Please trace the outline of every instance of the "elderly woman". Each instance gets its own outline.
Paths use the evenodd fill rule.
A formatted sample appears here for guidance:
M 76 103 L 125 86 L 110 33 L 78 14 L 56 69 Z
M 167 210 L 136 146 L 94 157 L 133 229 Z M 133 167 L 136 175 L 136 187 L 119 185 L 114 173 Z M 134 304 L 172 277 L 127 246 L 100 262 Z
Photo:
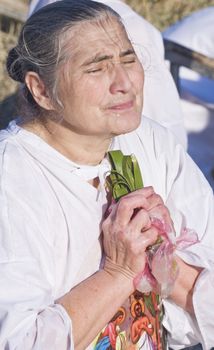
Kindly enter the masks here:
M 164 60 L 164 48 L 162 34 L 150 23 L 137 13 L 127 4 L 125 0 L 99 0 L 97 1 L 107 5 L 114 9 L 121 17 L 127 33 L 142 64 L 146 65 L 144 83 L 144 95 L 143 114 L 164 126 L 173 132 L 176 138 L 187 149 L 187 133 L 184 124 L 184 120 L 178 93 L 171 75 Z M 46 5 L 54 2 L 57 0 L 31 0 L 29 7 L 29 15 Z M 143 49 L 144 55 L 140 54 Z
M 212 267 L 214 259 L 213 253 L 214 241 L 212 236 L 214 224 L 212 191 L 201 173 L 168 131 L 146 118 L 141 121 L 144 73 L 118 15 L 104 4 L 84 0 L 72 1 L 60 1 L 45 7 L 30 17 L 23 27 L 17 46 L 10 51 L 7 63 L 9 75 L 21 83 L 24 99 L 20 118 L 0 134 L 1 165 L 0 262 L 1 289 L 0 294 L 0 348 L 6 350 L 40 349 L 91 349 L 101 347 L 105 349 L 166 349 L 163 325 L 168 333 L 168 343 L 176 349 L 204 340 L 204 350 L 209 348 L 202 322 L 201 314 L 197 314 L 196 301 L 192 296 L 193 288 L 199 276 Z M 168 226 L 173 221 L 177 235 L 187 226 L 197 231 L 200 242 L 179 253 L 176 258 L 179 269 L 179 274 L 169 297 L 163 300 L 165 311 L 161 308 L 160 298 L 154 293 L 143 294 L 136 290 L 136 279 L 146 266 L 147 258 L 147 248 L 157 241 L 158 231 L 151 219 L 154 215 L 164 218 Z M 125 154 L 135 153 L 143 175 L 145 187 L 123 197 L 116 203 L 112 203 L 105 180 L 110 168 L 109 161 L 106 155 L 109 150 L 120 150 Z M 139 326 L 135 331 L 135 342 L 130 336 L 132 325 L 137 319 Z M 122 313 L 116 325 L 112 325 L 118 310 Z M 141 305 L 138 315 L 136 305 Z

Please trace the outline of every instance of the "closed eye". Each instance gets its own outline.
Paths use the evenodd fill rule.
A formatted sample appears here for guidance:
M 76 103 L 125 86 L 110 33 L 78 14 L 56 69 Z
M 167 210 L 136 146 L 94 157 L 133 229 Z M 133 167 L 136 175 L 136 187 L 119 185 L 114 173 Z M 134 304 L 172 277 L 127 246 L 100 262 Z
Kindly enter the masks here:
M 104 63 L 103 61 L 102 63 L 90 65 L 86 71 L 86 73 L 91 74 L 102 72 L 105 70 L 106 66 L 106 62 Z
M 122 63 L 125 64 L 129 64 L 137 62 L 136 61 L 136 57 L 135 56 L 133 57 L 128 57 L 130 58 L 127 57 L 122 60 Z
M 103 71 L 102 70 L 102 68 L 98 68 L 94 69 L 90 69 L 85 72 L 90 74 L 91 73 L 95 73 Z

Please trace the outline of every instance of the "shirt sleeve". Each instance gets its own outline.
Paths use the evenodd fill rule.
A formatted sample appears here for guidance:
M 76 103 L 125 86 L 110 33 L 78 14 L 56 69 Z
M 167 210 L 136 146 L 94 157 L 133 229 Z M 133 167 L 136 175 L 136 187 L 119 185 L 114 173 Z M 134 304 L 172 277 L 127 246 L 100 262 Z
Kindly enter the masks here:
M 186 346 L 197 345 L 195 344 L 201 343 L 204 350 L 209 350 L 213 348 L 214 340 L 214 332 L 213 334 L 214 320 L 213 310 L 214 308 L 214 267 L 213 265 L 212 270 L 204 269 L 197 279 L 193 294 L 193 304 L 195 313 L 195 317 L 190 317 L 190 315 L 181 308 L 178 307 L 173 303 L 167 300 L 164 301 L 165 311 L 164 325 L 169 330 L 169 336 L 168 336 L 170 347 L 176 350 L 182 349 Z M 171 316 L 173 313 L 173 319 Z
M 0 184 L 1 189 L 0 194 L 0 205 L 1 209 L 0 214 L 0 349 L 5 350 L 21 350 L 25 349 L 32 350 L 36 349 L 45 350 L 49 349 L 64 350 L 72 350 L 73 348 L 71 320 L 63 307 L 55 303 L 54 262 L 51 242 L 48 238 L 45 221 L 47 221 L 44 209 L 44 215 L 39 217 L 36 204 L 36 198 L 33 202 L 29 193 L 31 185 L 34 180 L 32 175 L 31 181 L 24 178 L 30 174 L 23 170 L 23 180 L 19 181 L 18 173 L 10 172 L 11 169 L 7 169 L 7 174 L 1 171 Z M 16 175 L 16 182 L 10 181 L 10 187 L 5 189 L 5 175 L 8 180 Z M 32 203 L 26 202 L 27 197 Z M 42 199 L 42 195 L 36 197 Z M 38 185 L 36 189 L 38 192 Z
M 212 270 L 206 270 L 206 269 L 202 272 L 197 280 L 194 290 L 193 299 L 193 303 L 196 317 L 201 333 L 202 338 L 201 341 L 203 349 L 207 350 L 213 348 L 214 344 L 214 334 L 213 330 L 214 328 L 214 311 L 213 313 L 214 307 L 214 266 L 212 266 Z
M 55 304 L 51 292 L 51 288 L 48 284 L 38 265 L 38 261 L 31 259 L 14 260 L 0 261 L 0 283 L 1 287 L 0 298 L 0 324 L 1 328 L 0 337 L 0 349 L 7 350 L 39 349 L 43 350 L 50 349 L 56 349 L 69 350 L 73 349 L 72 338 L 71 334 L 72 330 L 71 320 L 62 306 Z
M 214 290 L 214 280 L 212 271 L 214 266 L 214 242 L 213 238 L 214 218 L 214 201 L 213 192 L 207 181 L 199 169 L 185 151 L 169 137 L 168 149 L 164 156 L 160 154 L 160 159 L 165 156 L 165 177 L 167 178 L 166 197 L 166 204 L 170 211 L 175 227 L 177 237 L 183 228 L 193 229 L 198 235 L 199 242 L 185 249 L 176 251 L 177 254 L 187 263 L 194 266 L 198 266 L 203 268 L 203 272 L 199 275 L 193 294 L 193 302 L 195 313 L 195 317 L 191 317 L 188 313 L 171 302 L 165 299 L 164 303 L 166 312 L 164 324 L 169 333 L 169 340 L 170 346 L 174 349 L 180 349 L 184 346 L 194 345 L 198 343 L 204 344 L 204 350 L 209 350 L 214 343 L 213 329 L 214 325 L 213 301 L 212 297 Z

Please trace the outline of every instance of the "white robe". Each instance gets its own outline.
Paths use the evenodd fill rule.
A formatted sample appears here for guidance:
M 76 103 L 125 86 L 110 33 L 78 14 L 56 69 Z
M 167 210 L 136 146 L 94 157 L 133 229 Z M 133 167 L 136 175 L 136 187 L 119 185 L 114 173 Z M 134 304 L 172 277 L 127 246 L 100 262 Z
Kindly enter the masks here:
M 73 163 L 47 144 L 37 136 L 18 127 L 13 122 L 9 130 L 0 132 L 0 249 L 0 350 L 22 350 L 73 349 L 72 332 L 72 322 L 63 307 L 53 302 L 65 294 L 73 287 L 99 269 L 101 250 L 99 238 L 100 232 L 99 226 L 106 204 L 104 186 L 98 191 L 87 182 L 87 177 L 99 176 L 102 184 L 109 165 L 105 160 L 98 167 L 83 167 Z M 180 349 L 187 345 L 202 342 L 205 350 L 214 344 L 214 315 L 210 308 L 213 304 L 211 297 L 214 291 L 205 288 L 207 275 L 213 269 L 214 259 L 214 242 L 213 235 L 214 221 L 213 194 L 211 189 L 201 173 L 179 144 L 175 144 L 174 139 L 168 131 L 150 120 L 143 118 L 142 125 L 134 132 L 116 137 L 112 145 L 113 149 L 121 149 L 125 155 L 134 153 L 139 161 L 145 186 L 152 185 L 156 192 L 160 194 L 170 210 L 178 236 L 183 225 L 196 230 L 201 242 L 180 253 L 184 260 L 191 264 L 204 267 L 205 269 L 197 284 L 194 299 L 197 320 L 193 319 L 184 311 L 169 301 L 164 301 L 166 312 L 164 323 L 171 336 L 170 344 L 174 344 L 174 349 Z M 200 289 L 206 294 L 200 295 Z

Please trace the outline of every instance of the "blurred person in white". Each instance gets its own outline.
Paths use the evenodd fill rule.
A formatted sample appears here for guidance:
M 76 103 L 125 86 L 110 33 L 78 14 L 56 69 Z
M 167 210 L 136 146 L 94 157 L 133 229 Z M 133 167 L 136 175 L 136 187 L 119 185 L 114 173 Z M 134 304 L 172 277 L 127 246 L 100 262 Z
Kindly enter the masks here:
M 97 1 L 103 3 L 114 9 L 121 17 L 125 26 L 126 30 L 139 58 L 144 66 L 145 74 L 145 83 L 144 92 L 145 100 L 143 110 L 143 114 L 171 130 L 179 142 L 187 149 L 187 134 L 184 126 L 184 122 L 178 93 L 171 75 L 164 61 L 164 47 L 161 33 L 151 24 L 133 10 L 123 0 L 99 0 Z M 56 0 L 33 0 L 30 2 L 29 15 L 30 15 L 42 7 L 55 1 Z
M 116 349 L 120 340 L 122 348 L 143 349 L 141 341 L 147 337 L 147 345 L 156 349 L 167 349 L 162 324 L 168 332 L 168 342 L 175 350 L 201 341 L 205 350 L 209 349 L 213 339 L 213 311 L 204 307 L 203 312 L 199 309 L 204 297 L 193 292 L 203 283 L 203 276 L 213 268 L 214 260 L 213 249 L 214 206 L 212 190 L 200 171 L 182 147 L 168 130 L 152 120 L 142 116 L 144 73 L 143 68 L 128 38 L 118 14 L 105 4 L 84 0 L 57 2 L 44 7 L 29 18 L 22 29 L 17 44 L 8 54 L 7 65 L 8 72 L 12 79 L 22 84 L 23 102 L 19 120 L 11 122 L 7 129 L 0 132 L 0 205 L 0 350 L 27 350 Z M 168 297 L 160 299 L 154 290 L 148 296 L 137 291 L 136 280 L 145 268 L 147 261 L 146 249 L 157 240 L 158 232 L 151 219 L 153 215 L 164 217 L 167 225 L 174 228 L 179 239 L 186 226 L 198 232 L 199 241 L 190 247 L 176 253 L 175 258 L 179 268 L 179 274 Z M 106 176 L 111 168 L 106 153 L 110 150 L 120 150 L 125 154 L 135 153 L 144 181 L 144 188 L 128 194 L 115 203 L 111 202 L 111 194 L 106 187 Z M 133 327 L 137 317 L 140 330 Z
M 163 35 L 166 38 L 202 54 L 210 58 L 214 58 L 214 6 L 210 6 L 205 8 L 198 10 L 166 29 Z M 207 114 L 206 108 L 212 110 L 214 109 L 214 80 L 208 78 L 186 68 L 182 67 L 179 72 L 181 92 L 184 98 L 190 101 L 194 107 L 193 112 L 197 117 L 197 110 L 199 106 L 199 115 L 202 113 Z M 207 334 L 209 334 L 209 329 L 211 330 L 213 326 L 212 316 L 214 308 L 214 300 L 213 296 L 214 290 L 214 271 L 213 269 L 209 271 L 203 272 L 201 281 L 199 278 L 194 294 L 196 299 L 200 297 L 200 302 L 197 303 L 195 309 L 197 313 L 202 313 L 205 309 L 207 313 L 202 323 L 205 330 L 207 327 Z M 197 150 L 192 149 L 191 153 L 197 160 Z M 214 348 L 214 343 L 211 338 L 208 342 L 210 346 Z M 213 157 L 213 146 L 210 147 Z M 188 113 L 191 113 L 191 108 L 188 108 Z
M 210 6 L 196 11 L 177 22 L 165 30 L 163 34 L 164 37 L 204 55 L 210 58 L 214 59 L 214 6 Z M 199 74 L 187 68 L 181 67 L 179 71 L 181 93 L 191 100 L 203 105 L 208 108 L 214 109 L 214 80 Z
M 200 74 L 193 69 L 189 69 L 181 66 L 179 70 L 179 79 L 181 100 L 181 104 L 185 122 L 186 129 L 188 133 L 188 152 L 203 172 L 214 190 L 214 137 L 214 80 L 204 75 Z M 204 55 L 210 59 L 214 60 L 214 6 L 210 6 L 198 10 L 172 25 L 163 32 L 164 37 Z

